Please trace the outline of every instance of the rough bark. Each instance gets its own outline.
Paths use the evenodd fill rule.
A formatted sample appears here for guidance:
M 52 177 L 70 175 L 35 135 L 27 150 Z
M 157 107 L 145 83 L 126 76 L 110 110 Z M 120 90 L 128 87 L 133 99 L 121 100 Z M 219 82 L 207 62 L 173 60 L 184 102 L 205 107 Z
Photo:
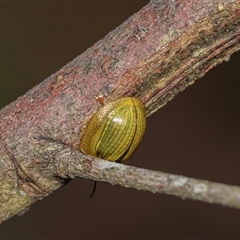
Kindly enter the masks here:
M 206 190 L 206 197 L 200 198 L 198 191 L 181 194 L 173 193 L 176 189 L 174 184 L 169 184 L 167 189 L 160 180 L 154 189 L 147 188 L 147 180 L 140 183 L 135 177 L 135 168 L 128 167 L 128 171 L 121 165 L 105 161 L 95 160 L 78 152 L 80 140 L 86 123 L 94 112 L 100 107 L 95 98 L 101 94 L 104 98 L 105 103 L 123 96 L 134 96 L 140 98 L 145 104 L 148 116 L 164 105 L 177 94 L 203 75 L 214 66 L 220 63 L 240 48 L 240 0 L 190 1 L 175 0 L 167 1 L 154 0 L 147 5 L 121 25 L 78 57 L 24 95 L 0 111 L 0 222 L 24 210 L 34 202 L 46 196 L 64 184 L 66 178 L 83 177 L 140 189 L 145 189 L 156 192 L 164 192 L 184 197 L 219 203 L 225 205 L 239 207 L 239 187 L 228 188 L 224 193 L 229 192 L 233 193 L 230 200 L 224 201 L 219 195 L 219 188 L 211 189 L 211 193 L 217 192 L 214 198 L 208 198 L 211 194 Z M 136 170 L 141 173 L 143 179 L 151 178 L 156 174 L 150 171 Z M 135 179 L 133 185 L 129 185 L 129 179 Z M 113 178 L 114 174 L 122 178 Z M 111 174 L 106 170 L 111 168 Z

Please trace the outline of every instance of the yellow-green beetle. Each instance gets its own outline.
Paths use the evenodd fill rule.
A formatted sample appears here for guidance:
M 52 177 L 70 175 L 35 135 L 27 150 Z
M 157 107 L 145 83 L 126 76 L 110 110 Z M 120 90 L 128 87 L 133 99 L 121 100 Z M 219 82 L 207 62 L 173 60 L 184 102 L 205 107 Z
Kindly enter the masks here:
M 95 156 L 106 160 L 122 162 L 130 157 L 133 153 L 142 139 L 146 126 L 146 118 L 144 105 L 138 98 L 127 97 L 115 100 L 105 105 L 96 113 L 92 117 L 89 121 L 84 134 L 81 140 L 80 147 L 81 151 L 89 155 Z

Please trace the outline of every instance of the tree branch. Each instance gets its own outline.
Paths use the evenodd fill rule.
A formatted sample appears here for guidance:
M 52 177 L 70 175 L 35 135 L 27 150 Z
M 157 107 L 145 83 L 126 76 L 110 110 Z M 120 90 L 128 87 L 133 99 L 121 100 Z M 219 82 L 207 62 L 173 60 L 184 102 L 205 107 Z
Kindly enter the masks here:
M 46 170 L 49 168 L 54 168 L 58 176 L 64 178 L 72 178 L 81 177 L 83 178 L 106 182 L 115 185 L 153 192 L 154 193 L 164 193 L 177 196 L 181 198 L 188 198 L 205 202 L 219 204 L 230 207 L 240 208 L 240 187 L 217 183 L 171 174 L 128 166 L 126 165 L 113 162 L 108 162 L 104 160 L 85 155 L 77 150 L 74 150 L 65 145 L 60 144 L 53 142 L 49 142 L 42 148 L 44 149 L 40 155 L 43 154 L 46 159 L 52 159 L 51 166 L 49 165 Z M 46 157 L 46 151 L 48 154 Z
M 134 96 L 140 98 L 145 104 L 148 116 L 164 105 L 177 94 L 203 75 L 214 66 L 222 62 L 227 57 L 240 48 L 240 0 L 192 1 L 164 1 L 156 0 L 151 2 L 121 25 L 78 57 L 14 102 L 4 108 L 0 112 L 0 223 L 26 208 L 34 202 L 46 196 L 64 184 L 66 178 L 83 177 L 125 186 L 159 192 L 163 192 L 205 201 L 218 203 L 229 206 L 239 207 L 238 200 L 238 187 L 228 187 L 224 185 L 177 176 L 129 167 L 85 156 L 79 152 L 79 144 L 87 122 L 94 112 L 100 107 L 95 97 L 103 95 L 106 103 L 123 96 Z M 158 179 L 157 184 L 154 177 Z

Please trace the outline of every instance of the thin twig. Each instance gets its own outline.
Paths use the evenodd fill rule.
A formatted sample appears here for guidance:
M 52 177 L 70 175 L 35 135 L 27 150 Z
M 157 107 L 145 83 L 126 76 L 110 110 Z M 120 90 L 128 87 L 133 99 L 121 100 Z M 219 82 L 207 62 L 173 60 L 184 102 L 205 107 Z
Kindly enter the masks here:
M 48 149 L 52 149 L 51 158 L 55 159 L 54 163 L 60 177 L 66 178 L 71 177 L 69 178 L 81 177 L 109 183 L 126 187 L 153 192 L 154 193 L 164 193 L 176 196 L 182 198 L 187 198 L 215 204 L 219 204 L 230 207 L 240 208 L 240 187 L 217 183 L 209 181 L 191 178 L 183 176 L 166 173 L 158 171 L 149 170 L 121 164 L 87 156 L 77 150 L 73 150 L 67 146 L 51 142 L 47 144 Z

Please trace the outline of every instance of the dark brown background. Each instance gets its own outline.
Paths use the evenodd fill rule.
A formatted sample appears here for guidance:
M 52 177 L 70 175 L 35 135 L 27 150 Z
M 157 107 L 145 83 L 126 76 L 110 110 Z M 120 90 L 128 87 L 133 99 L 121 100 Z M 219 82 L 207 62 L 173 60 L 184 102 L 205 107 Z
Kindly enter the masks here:
M 240 238 L 240 210 L 233 209 L 189 200 L 182 200 L 178 198 L 161 194 L 155 194 L 99 183 L 94 197 L 90 200 L 88 195 L 92 192 L 93 182 L 88 180 L 77 179 L 31 207 L 31 210 L 21 217 L 16 216 L 0 226 L 0 239 L 68 239 L 72 238 L 85 239 L 113 239 L 188 238 Z M 163 108 L 148 119 L 148 125 L 146 135 L 135 155 L 126 164 L 230 184 L 240 185 L 240 109 L 239 105 L 240 99 L 239 91 L 240 87 L 240 52 L 232 56 L 230 61 L 220 65 L 175 98 Z M 0 44 L 0 107 L 3 107 L 56 71 L 124 21 L 149 1 L 116 1 L 93 2 L 89 1 L 76 3 L 70 1 L 63 3 L 0 3 L 0 27 L 1 31 Z

